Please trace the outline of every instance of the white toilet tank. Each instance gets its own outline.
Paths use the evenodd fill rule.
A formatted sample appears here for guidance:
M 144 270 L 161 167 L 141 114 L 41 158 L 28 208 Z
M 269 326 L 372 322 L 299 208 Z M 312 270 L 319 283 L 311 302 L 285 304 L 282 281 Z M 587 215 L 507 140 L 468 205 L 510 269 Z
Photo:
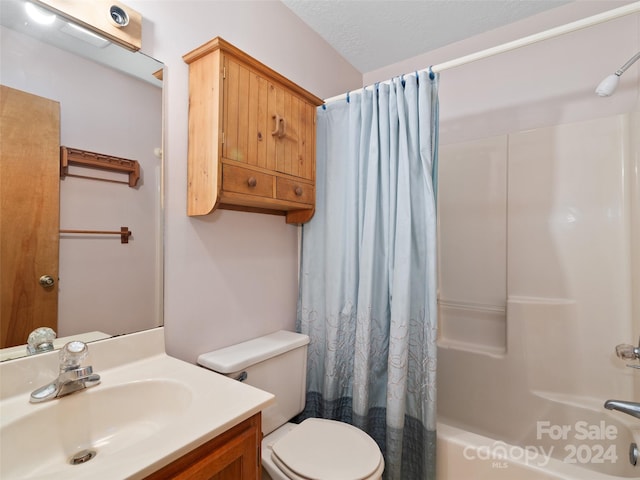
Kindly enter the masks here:
M 202 366 L 235 379 L 246 375 L 245 383 L 275 395 L 277 402 L 262 412 L 262 429 L 265 436 L 288 421 L 303 410 L 305 402 L 307 353 L 308 336 L 284 330 L 200 355 L 197 361 Z

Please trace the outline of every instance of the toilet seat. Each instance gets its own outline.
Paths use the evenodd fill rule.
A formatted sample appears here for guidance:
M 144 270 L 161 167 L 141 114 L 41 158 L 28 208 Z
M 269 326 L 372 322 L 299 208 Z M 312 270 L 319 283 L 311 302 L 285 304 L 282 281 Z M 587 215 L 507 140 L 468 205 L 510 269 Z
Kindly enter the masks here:
M 293 480 L 366 480 L 372 478 L 380 478 L 384 467 L 384 463 L 380 450 L 375 442 L 364 432 L 346 423 L 322 419 L 311 418 L 304 421 L 273 444 L 271 458 L 281 471 Z

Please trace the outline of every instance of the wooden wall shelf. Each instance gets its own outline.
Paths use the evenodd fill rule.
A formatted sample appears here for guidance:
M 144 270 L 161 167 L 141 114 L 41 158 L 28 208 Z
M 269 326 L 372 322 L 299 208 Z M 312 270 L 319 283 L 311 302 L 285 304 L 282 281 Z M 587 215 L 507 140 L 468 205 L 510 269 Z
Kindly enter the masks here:
M 62 146 L 60 148 L 60 175 L 62 179 L 67 176 L 92 179 L 126 184 L 130 187 L 136 186 L 140 176 L 140 163 L 136 161 L 73 148 Z M 69 165 L 78 165 L 84 167 L 92 168 L 127 174 L 129 178 L 127 182 L 94 177 L 84 176 L 68 173 L 68 169 Z

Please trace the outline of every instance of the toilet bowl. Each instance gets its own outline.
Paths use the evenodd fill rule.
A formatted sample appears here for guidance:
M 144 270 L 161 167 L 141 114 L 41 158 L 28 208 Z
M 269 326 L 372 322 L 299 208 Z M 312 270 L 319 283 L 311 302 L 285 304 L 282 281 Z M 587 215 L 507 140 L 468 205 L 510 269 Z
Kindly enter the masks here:
M 311 479 L 336 480 L 381 480 L 385 462 L 377 445 L 365 432 L 345 423 L 324 419 L 310 418 L 297 425 L 289 422 L 264 438 L 262 444 L 262 465 L 272 480 L 307 480 Z
M 310 338 L 305 335 L 284 331 L 274 333 L 201 355 L 197 359 L 200 365 L 274 394 L 276 398 L 276 404 L 262 411 L 262 429 L 265 436 L 262 442 L 262 469 L 274 480 L 380 480 L 384 469 L 384 459 L 378 446 L 372 438 L 363 431 L 346 423 L 323 419 L 310 418 L 298 424 L 287 422 L 303 410 L 305 403 L 307 346 Z

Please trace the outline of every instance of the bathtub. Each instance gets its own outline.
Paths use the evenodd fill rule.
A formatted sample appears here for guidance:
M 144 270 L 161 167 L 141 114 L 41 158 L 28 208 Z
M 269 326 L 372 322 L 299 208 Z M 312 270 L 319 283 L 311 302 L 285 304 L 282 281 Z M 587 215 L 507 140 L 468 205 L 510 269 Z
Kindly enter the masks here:
M 616 480 L 640 478 L 640 461 L 634 468 L 629 461 L 629 445 L 634 441 L 640 446 L 640 421 L 637 429 L 607 416 L 603 425 L 600 420 L 592 424 L 587 420 L 580 420 L 576 423 L 551 424 L 544 421 L 536 426 L 538 438 L 517 445 L 474 433 L 441 420 L 437 426 L 437 480 Z M 593 436 L 599 439 L 582 440 L 586 436 Z

